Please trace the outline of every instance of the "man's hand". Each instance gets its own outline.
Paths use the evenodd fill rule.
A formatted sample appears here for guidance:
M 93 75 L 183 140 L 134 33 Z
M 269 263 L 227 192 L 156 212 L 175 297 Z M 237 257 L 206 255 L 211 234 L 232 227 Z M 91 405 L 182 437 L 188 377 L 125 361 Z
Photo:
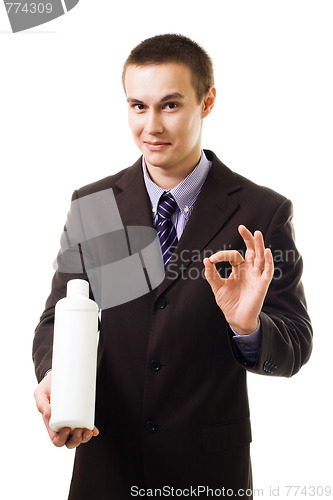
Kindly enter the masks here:
M 42 414 L 43 420 L 51 440 L 55 446 L 59 447 L 66 445 L 67 448 L 72 449 L 77 447 L 82 443 L 87 443 L 93 436 L 97 436 L 99 432 L 95 426 L 93 430 L 75 428 L 71 435 L 71 428 L 64 428 L 59 432 L 53 431 L 49 426 L 49 422 L 51 415 L 50 397 L 51 389 L 51 370 L 38 385 L 34 393 L 35 398 L 38 411 Z
M 205 276 L 211 287 L 218 305 L 224 314 L 227 322 L 238 334 L 245 335 L 254 332 L 258 325 L 258 318 L 269 286 L 273 276 L 274 268 L 273 258 L 270 249 L 264 247 L 264 241 L 261 231 L 255 231 L 254 235 L 242 224 L 238 229 L 246 245 L 245 260 L 237 250 L 220 251 L 204 259 L 205 271 Z M 229 262 L 232 267 L 232 272 L 227 279 L 221 278 L 214 264 L 224 261 Z

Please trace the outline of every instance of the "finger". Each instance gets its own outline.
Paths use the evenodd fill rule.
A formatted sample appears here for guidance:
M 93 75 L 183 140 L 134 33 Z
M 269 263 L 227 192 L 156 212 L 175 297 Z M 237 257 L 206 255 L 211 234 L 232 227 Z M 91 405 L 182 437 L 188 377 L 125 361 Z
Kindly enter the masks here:
M 83 434 L 84 430 L 81 428 L 77 428 L 75 429 L 74 429 L 73 433 L 65 443 L 66 447 L 69 449 L 73 449 L 79 446 L 82 442 L 83 438 Z
M 40 392 L 36 390 L 35 392 L 35 396 L 36 404 L 38 411 L 43 414 L 50 413 L 50 403 L 48 395 L 44 393 L 40 393 Z
M 254 237 L 250 231 L 243 225 L 240 225 L 238 228 L 239 233 L 243 239 L 245 243 L 247 250 L 254 251 L 255 251 L 255 244 Z
M 262 273 L 264 269 L 265 263 L 264 253 L 265 249 L 263 236 L 261 232 L 259 231 L 255 231 L 254 236 L 255 248 L 254 269 L 258 270 L 258 273 Z
M 42 415 L 42 416 L 44 423 L 50 438 L 54 445 L 58 447 L 63 446 L 68 438 L 71 429 L 69 427 L 63 428 L 60 432 L 54 431 L 54 430 L 50 428 L 49 423 L 51 414 L 51 410 L 48 415 L 46 411 Z
M 86 443 L 93 437 L 93 433 L 92 430 L 84 430 L 82 436 L 82 443 Z
M 46 416 L 43 412 L 42 419 L 43 417 L 43 421 L 49 436 L 52 442 L 54 441 L 52 440 L 56 437 L 57 433 L 57 432 L 52 430 L 49 425 L 50 416 Z
M 66 447 L 70 448 L 74 448 L 78 446 L 82 443 L 86 443 L 93 437 L 95 437 L 99 435 L 99 430 L 94 426 L 93 430 L 85 429 L 75 429 L 72 436 L 66 443 Z
M 229 262 L 233 267 L 237 267 L 238 266 L 244 262 L 244 260 L 242 256 L 238 251 L 234 250 L 229 250 L 225 251 L 221 251 L 217 252 L 211 256 L 210 256 L 208 260 L 212 263 L 215 264 L 219 262 Z
M 58 432 L 52 431 L 52 429 L 51 428 L 49 434 L 51 439 L 51 440 L 56 447 L 61 447 L 65 445 L 70 435 L 71 429 L 68 427 L 62 429 Z
M 265 279 L 269 282 L 272 280 L 274 272 L 274 261 L 272 253 L 270 249 L 266 248 L 264 252 L 265 265 L 264 272 L 263 274 Z
M 49 392 L 45 390 L 45 388 L 38 385 L 34 393 L 37 408 L 40 413 L 47 419 L 49 419 L 51 415 L 50 396 Z
M 93 437 L 97 437 L 99 435 L 99 431 L 97 427 L 95 425 L 94 428 L 92 432 L 93 433 Z
M 87 442 L 93 437 L 97 437 L 99 434 L 99 430 L 94 426 L 93 430 L 85 429 L 83 433 L 83 435 L 82 442 L 86 443 Z
M 210 258 L 205 258 L 203 262 L 205 266 L 205 276 L 212 289 L 213 293 L 216 294 L 217 290 L 222 286 L 223 286 L 225 280 L 220 276 L 214 264 L 210 261 L 211 256 Z
M 34 393 L 34 396 L 36 401 L 36 405 L 38 410 L 42 415 L 43 421 L 48 433 L 51 440 L 53 440 L 57 434 L 56 432 L 52 430 L 49 426 L 49 422 L 51 415 L 51 409 L 49 397 L 49 394 L 44 392 L 40 390 L 40 386 L 38 386 Z

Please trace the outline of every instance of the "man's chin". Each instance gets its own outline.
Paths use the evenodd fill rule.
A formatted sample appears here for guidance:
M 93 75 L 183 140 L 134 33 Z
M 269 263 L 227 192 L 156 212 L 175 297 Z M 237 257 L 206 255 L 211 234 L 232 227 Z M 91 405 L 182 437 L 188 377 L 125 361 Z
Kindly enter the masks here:
M 151 152 L 147 154 L 147 152 L 143 153 L 147 165 L 151 166 L 155 168 L 167 168 L 171 163 L 171 159 L 170 157 L 163 154 L 157 152 L 151 153 Z

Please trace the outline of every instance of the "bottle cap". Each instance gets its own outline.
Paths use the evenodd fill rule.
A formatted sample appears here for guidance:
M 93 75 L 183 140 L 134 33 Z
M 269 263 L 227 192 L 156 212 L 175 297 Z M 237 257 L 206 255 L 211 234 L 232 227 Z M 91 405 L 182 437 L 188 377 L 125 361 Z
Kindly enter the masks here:
M 74 279 L 67 282 L 67 297 L 77 295 L 82 295 L 88 298 L 89 298 L 89 284 L 87 281 L 80 279 Z

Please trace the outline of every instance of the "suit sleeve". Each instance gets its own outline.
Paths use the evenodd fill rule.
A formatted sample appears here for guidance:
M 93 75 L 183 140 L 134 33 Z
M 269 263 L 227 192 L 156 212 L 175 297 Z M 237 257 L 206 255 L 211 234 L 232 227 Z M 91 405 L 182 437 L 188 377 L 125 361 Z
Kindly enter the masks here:
M 73 226 L 73 214 L 70 210 L 61 238 L 61 247 L 56 260 L 56 271 L 53 278 L 51 292 L 46 302 L 45 307 L 35 331 L 32 354 L 35 367 L 35 371 L 38 382 L 43 379 L 47 371 L 52 368 L 52 354 L 54 323 L 55 306 L 58 301 L 66 295 L 67 282 L 72 279 L 83 279 L 88 281 L 84 263 L 85 260 L 80 243 L 71 244 L 68 234 L 67 227 Z M 72 200 L 77 198 L 77 192 L 74 192 Z M 77 217 L 75 217 L 75 224 L 77 221 Z M 90 289 L 90 295 L 92 299 L 92 294 Z
M 264 236 L 265 240 L 265 246 L 271 249 L 274 260 L 274 275 L 271 283 L 260 315 L 262 339 L 258 362 L 253 366 L 240 360 L 249 371 L 260 374 L 290 377 L 297 373 L 308 360 L 312 350 L 312 328 L 307 309 L 303 286 L 301 280 L 303 265 L 302 259 L 295 245 L 294 229 L 292 223 L 293 208 L 291 202 L 285 199 L 276 211 Z

